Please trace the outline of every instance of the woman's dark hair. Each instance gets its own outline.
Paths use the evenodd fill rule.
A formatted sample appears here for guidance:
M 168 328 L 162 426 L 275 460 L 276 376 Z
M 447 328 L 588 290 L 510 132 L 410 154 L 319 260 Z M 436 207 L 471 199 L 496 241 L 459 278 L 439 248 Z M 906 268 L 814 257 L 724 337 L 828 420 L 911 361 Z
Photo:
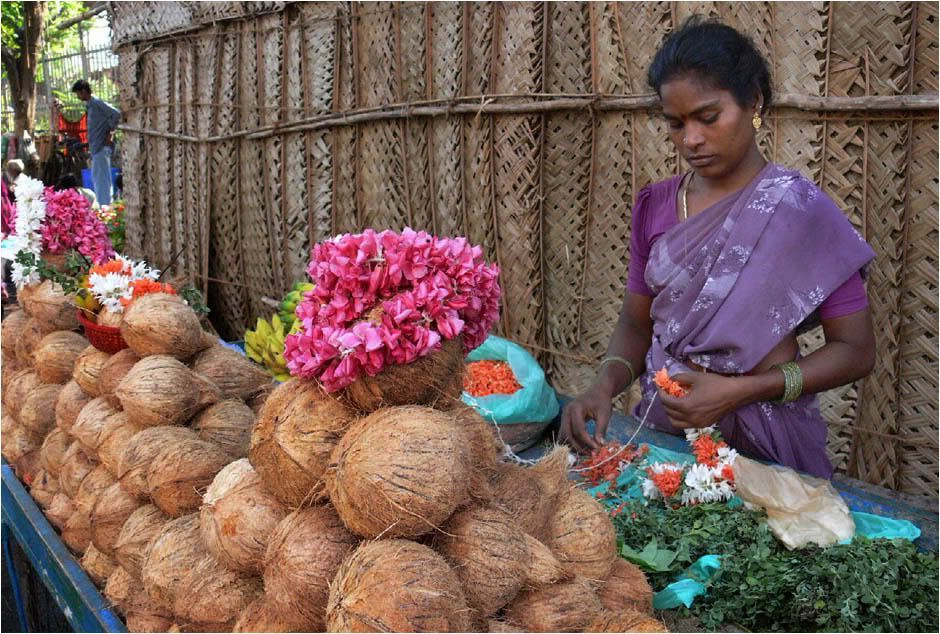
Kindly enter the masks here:
M 55 188 L 56 191 L 60 191 L 74 188 L 78 186 L 78 179 L 72 174 L 68 173 L 61 176 L 57 182 Z
M 770 105 L 772 96 L 769 73 L 766 61 L 758 51 L 750 38 L 731 27 L 714 20 L 707 20 L 695 14 L 684 22 L 680 29 L 670 34 L 656 54 L 648 70 L 648 83 L 660 97 L 662 85 L 671 79 L 688 74 L 713 83 L 718 87 L 730 91 L 740 107 L 747 108 L 754 104 L 758 90 L 763 96 L 763 111 Z

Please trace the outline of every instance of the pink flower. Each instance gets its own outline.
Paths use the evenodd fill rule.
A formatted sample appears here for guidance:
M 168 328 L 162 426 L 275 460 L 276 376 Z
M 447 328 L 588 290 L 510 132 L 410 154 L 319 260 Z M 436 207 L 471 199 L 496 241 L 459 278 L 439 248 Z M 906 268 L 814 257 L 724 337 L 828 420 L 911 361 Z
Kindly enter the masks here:
M 90 259 L 95 263 L 101 263 L 113 257 L 114 252 L 105 224 L 95 215 L 86 198 L 73 189 L 58 191 L 48 187 L 45 191 L 46 215 L 45 220 L 40 231 L 45 249 L 55 254 L 74 249 Z

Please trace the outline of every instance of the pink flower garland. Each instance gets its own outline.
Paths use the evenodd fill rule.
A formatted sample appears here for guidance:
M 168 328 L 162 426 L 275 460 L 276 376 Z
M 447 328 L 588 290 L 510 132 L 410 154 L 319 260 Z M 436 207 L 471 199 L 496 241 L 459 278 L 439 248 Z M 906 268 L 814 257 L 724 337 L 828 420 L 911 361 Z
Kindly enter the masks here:
M 55 191 L 48 187 L 45 191 L 46 215 L 41 230 L 43 248 L 54 254 L 75 249 L 95 263 L 102 263 L 112 257 L 114 253 L 106 226 L 97 217 L 86 198 L 73 189 Z
M 315 285 L 295 311 L 302 329 L 287 337 L 284 354 L 289 371 L 294 376 L 318 379 L 330 393 L 345 387 L 364 374 L 375 377 L 385 366 L 407 364 L 441 347 L 441 342 L 462 335 L 465 352 L 480 346 L 499 317 L 498 267 L 484 263 L 480 246 L 471 246 L 465 238 L 438 238 L 406 228 L 401 234 L 390 231 L 376 232 L 370 229 L 360 234 L 339 236 L 315 245 L 307 271 Z

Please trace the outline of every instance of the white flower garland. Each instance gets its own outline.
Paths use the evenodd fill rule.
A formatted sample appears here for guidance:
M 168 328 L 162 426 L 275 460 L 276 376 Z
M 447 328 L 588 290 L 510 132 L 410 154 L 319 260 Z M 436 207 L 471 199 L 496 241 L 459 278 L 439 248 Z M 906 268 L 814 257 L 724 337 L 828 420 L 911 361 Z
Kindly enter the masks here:
M 14 228 L 15 244 L 17 253 L 24 251 L 33 254 L 38 260 L 42 250 L 42 238 L 40 231 L 46 215 L 46 206 L 44 198 L 44 187 L 41 181 L 22 175 L 17 185 L 16 194 L 17 198 L 16 205 L 17 215 Z M 17 288 L 21 289 L 27 285 L 40 282 L 40 278 L 37 269 L 14 262 L 12 266 L 11 277 Z

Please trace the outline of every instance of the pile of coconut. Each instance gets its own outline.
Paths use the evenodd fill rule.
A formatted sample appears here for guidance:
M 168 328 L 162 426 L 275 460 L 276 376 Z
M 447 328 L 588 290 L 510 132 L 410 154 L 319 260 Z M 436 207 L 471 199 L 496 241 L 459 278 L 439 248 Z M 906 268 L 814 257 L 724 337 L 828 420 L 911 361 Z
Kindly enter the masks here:
M 339 394 L 327 394 L 317 383 L 295 379 L 271 390 L 269 377 L 239 355 L 205 336 L 194 313 L 176 296 L 152 293 L 133 301 L 120 326 L 129 348 L 113 355 L 98 351 L 71 330 L 47 332 L 27 308 L 3 321 L 3 353 L 20 367 L 13 376 L 4 371 L 4 451 L 88 572 L 134 631 L 666 631 L 652 615 L 652 592 L 641 570 L 618 557 L 614 528 L 602 505 L 568 480 L 568 449 L 558 448 L 532 467 L 502 461 L 503 447 L 484 418 L 459 402 L 462 362 L 460 345 L 450 345 L 416 363 L 361 380 Z M 19 347 L 33 327 L 35 346 Z

